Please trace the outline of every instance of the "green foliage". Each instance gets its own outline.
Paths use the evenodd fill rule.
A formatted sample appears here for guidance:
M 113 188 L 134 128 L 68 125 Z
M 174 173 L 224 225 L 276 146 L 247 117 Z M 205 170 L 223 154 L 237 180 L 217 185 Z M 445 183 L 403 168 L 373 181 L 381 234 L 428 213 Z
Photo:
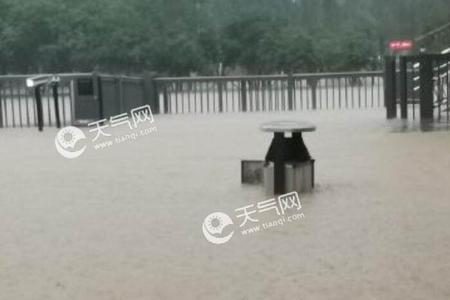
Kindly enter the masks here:
M 9 73 L 92 71 L 94 69 L 110 72 L 138 73 L 148 69 L 167 75 L 188 75 L 192 72 L 203 74 L 215 74 L 220 63 L 228 70 L 238 67 L 254 74 L 288 72 L 345 71 L 374 68 L 375 57 L 383 54 L 386 41 L 393 38 L 411 38 L 450 21 L 450 2 L 446 0 L 376 0 L 204 0 L 0 0 L 0 73 Z M 449 41 L 442 41 L 443 47 L 449 47 Z

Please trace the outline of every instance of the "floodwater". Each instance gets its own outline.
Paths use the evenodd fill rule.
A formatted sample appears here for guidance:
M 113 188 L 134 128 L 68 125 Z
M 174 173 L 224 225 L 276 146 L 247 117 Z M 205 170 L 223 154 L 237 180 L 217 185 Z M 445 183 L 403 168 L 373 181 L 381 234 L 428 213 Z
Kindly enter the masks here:
M 385 120 L 383 110 L 361 110 L 357 111 L 326 111 L 297 113 L 197 115 L 168 115 L 156 117 L 157 132 L 98 151 L 90 150 L 75 160 L 63 159 L 54 148 L 55 128 L 47 128 L 43 134 L 34 129 L 6 129 L 0 131 L 0 299 L 42 300 L 193 299 L 450 299 L 450 132 L 445 130 L 422 133 L 414 130 L 403 132 L 393 129 L 396 125 Z M 240 185 L 240 159 L 262 159 L 272 136 L 257 129 L 262 122 L 283 119 L 311 121 L 318 126 L 317 132 L 305 134 L 305 141 L 317 164 L 316 180 L 318 185 L 314 193 L 301 196 L 304 219 L 245 236 L 236 231 L 232 239 L 224 245 L 214 245 L 206 241 L 201 231 L 203 219 L 212 212 L 219 211 L 233 215 L 234 209 L 268 199 L 261 187 Z

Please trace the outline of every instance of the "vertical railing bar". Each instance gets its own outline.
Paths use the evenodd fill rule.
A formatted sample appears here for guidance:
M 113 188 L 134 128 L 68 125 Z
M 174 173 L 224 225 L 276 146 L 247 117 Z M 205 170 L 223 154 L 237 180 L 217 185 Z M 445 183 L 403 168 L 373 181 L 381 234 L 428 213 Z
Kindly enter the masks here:
M 201 114 L 205 113 L 204 112 L 204 94 L 203 96 L 204 92 L 204 82 L 200 82 L 200 93 L 201 109 Z
M 45 94 L 47 102 L 47 106 L 48 120 L 48 126 L 52 126 L 53 125 L 51 115 L 51 106 L 50 102 L 49 90 L 48 86 L 44 86 L 44 93 L 42 94 Z M 44 120 L 46 119 L 43 116 L 43 120 Z M 45 125 L 45 121 L 44 122 Z
M 435 86 L 436 92 L 435 90 L 436 96 L 436 102 L 438 113 L 438 119 L 440 122 L 441 118 L 441 107 L 440 103 L 441 99 L 440 100 L 441 88 L 441 81 L 439 72 L 440 68 L 440 60 L 436 60 L 435 62 L 434 60 L 435 65 L 433 68 L 434 71 L 436 67 L 436 69 L 436 70 L 433 75 L 436 78 L 435 83 L 436 88 Z
M 310 104 L 311 93 L 310 92 L 310 86 L 308 80 L 308 79 L 305 80 L 306 84 L 306 110 L 310 110 L 311 105 Z
M 280 91 L 279 80 L 275 80 L 276 85 L 274 90 L 275 92 L 275 102 L 276 106 L 275 107 L 275 111 L 280 111 L 281 104 L 280 101 L 280 96 L 281 98 Z
M 20 127 L 23 128 L 22 112 L 21 97 L 20 81 L 16 81 L 17 95 L 18 99 L 19 117 Z
M 332 109 L 335 110 L 335 78 L 333 78 L 331 79 L 332 87 Z
M 415 87 L 414 82 L 414 78 L 416 78 L 417 74 L 417 73 L 414 67 L 414 61 L 412 61 L 411 64 L 413 65 L 412 70 L 412 74 L 413 82 L 412 86 L 413 100 L 413 120 L 417 119 L 416 118 L 416 103 L 417 99 L 416 95 L 417 95 L 416 91 L 414 89 Z
M 191 96 L 192 86 L 192 82 L 188 82 L 190 81 L 186 82 L 187 86 L 187 93 L 188 97 L 187 106 L 187 114 L 190 114 L 191 112 Z
M 371 104 L 372 109 L 374 106 L 374 90 L 375 78 L 373 75 L 371 78 Z
M 255 111 L 254 94 L 253 92 L 254 88 L 254 80 L 249 80 L 248 83 L 248 88 L 247 92 L 248 96 L 247 98 L 248 100 L 248 104 L 249 112 L 253 112 Z
M 259 91 L 260 87 L 259 85 L 260 81 L 259 79 L 255 79 L 254 82 L 253 96 L 254 102 L 254 111 L 257 112 L 260 110 L 260 104 Z
M 60 88 L 60 92 L 62 97 L 61 96 L 62 102 L 62 107 L 61 105 L 62 113 L 62 117 L 64 126 L 68 125 L 67 124 L 66 111 L 66 102 L 67 96 L 68 94 L 70 98 L 70 90 L 69 93 L 66 92 L 68 88 L 68 87 L 63 85 L 58 88 Z
M 382 81 L 384 80 L 383 78 L 379 76 L 378 79 L 378 87 L 377 85 L 378 93 L 378 103 L 379 103 L 378 105 L 379 107 L 384 105 L 384 104 L 386 100 L 386 98 L 385 100 L 383 96 L 383 103 L 381 103 L 381 96 L 382 94 L 381 89 Z M 383 83 L 384 85 L 384 82 Z
M 358 94 L 359 108 L 361 108 L 362 102 L 362 94 L 361 90 L 362 86 L 361 81 L 360 83 L 361 78 L 358 78 L 357 82 L 358 88 Z
M 218 106 L 217 104 L 219 100 L 219 86 L 216 81 L 213 81 L 213 88 L 214 92 L 213 97 L 213 101 L 212 112 L 218 112 Z
M 239 101 L 237 105 L 238 112 L 240 112 L 242 111 L 243 95 L 243 81 L 239 82 L 238 83 L 238 99 Z
M 273 88 L 272 90 L 273 85 L 273 81 L 271 80 L 268 81 L 269 85 L 269 104 L 268 102 L 269 111 L 273 111 Z
M 191 100 L 189 103 L 189 114 L 195 114 L 196 112 L 196 91 L 196 83 L 195 81 L 191 81 L 190 83 L 189 81 L 189 91 L 191 95 Z
M 296 83 L 295 78 L 291 77 L 292 97 L 292 111 L 296 111 L 297 107 L 296 98 Z
M 75 97 L 71 97 L 75 95 L 74 92 L 73 90 L 72 92 L 73 85 L 70 83 L 69 82 L 68 89 L 68 101 L 67 110 L 68 112 L 67 117 L 67 121 L 68 125 L 72 125 L 73 121 L 74 121 L 73 118 L 74 114 L 73 109 L 74 105 Z M 159 104 L 159 99 L 158 102 Z
M 367 78 L 369 77 L 363 77 L 364 95 L 365 93 L 365 107 L 368 108 L 368 97 L 367 82 Z
M 352 79 L 350 87 L 351 89 L 351 97 L 352 107 L 350 108 L 354 109 L 355 108 L 355 104 L 354 89 L 354 85 L 357 84 L 355 79 Z M 351 77 L 353 78 L 353 76 Z
M 235 80 L 230 79 L 229 83 L 230 89 L 229 91 L 230 95 L 230 103 L 228 104 L 229 106 L 229 112 L 234 113 L 235 113 L 235 102 L 236 98 L 235 89 Z
M 37 118 L 38 120 L 37 113 L 37 102 L 35 97 L 34 95 L 32 99 L 33 103 L 34 115 L 34 120 L 35 126 L 38 126 L 38 122 Z
M 3 89 L 4 101 L 5 118 L 5 124 L 6 126 L 4 127 L 11 127 L 9 126 L 8 113 L 8 108 L 7 95 L 6 91 L 7 93 L 6 86 L 4 90 Z M 8 81 L 7 81 L 8 83 L 10 82 Z
M 301 78 L 299 81 L 300 100 L 300 110 L 304 111 L 303 110 L 303 81 Z
M 266 110 L 266 80 L 262 80 L 261 83 L 261 91 L 262 111 L 265 112 Z
M 173 112 L 172 108 L 172 104 L 170 100 L 170 87 L 171 83 L 170 82 L 166 82 L 164 83 L 165 87 L 166 101 L 167 102 L 166 109 L 168 114 L 172 114 Z M 120 94 L 122 93 L 117 93 Z M 119 96 L 120 98 L 120 95 Z
M 315 89 L 316 89 L 316 109 L 322 109 L 322 99 L 321 83 L 321 79 L 318 79 L 317 82 Z M 318 100 L 319 104 L 317 106 L 317 102 Z
M 174 81 L 173 83 L 174 87 L 174 91 L 175 97 L 174 101 L 175 107 L 175 114 L 179 114 L 179 108 L 178 97 L 180 85 L 180 82 L 178 81 Z
M 4 128 L 4 125 L 3 120 L 4 122 L 3 113 L 4 109 L 3 100 L 3 84 L 4 83 L 0 82 L 0 128 Z
M 446 102 L 447 110 L 446 112 L 447 116 L 447 124 L 448 124 L 450 116 L 449 104 L 448 103 L 450 99 L 449 92 L 450 92 L 449 87 L 449 76 L 448 78 L 449 72 L 449 68 L 448 66 L 450 62 L 447 58 L 447 71 L 446 75 L 447 87 L 447 104 Z
M 9 80 L 9 91 L 10 96 L 9 98 L 11 107 L 12 119 L 13 126 L 11 127 L 15 128 L 16 126 L 15 117 L 15 113 L 13 97 L 13 93 L 12 88 L 13 90 L 12 84 L 12 80 Z
M 26 109 L 26 113 L 27 127 L 28 127 L 32 126 L 30 124 L 29 107 L 29 97 L 27 95 L 26 91 L 26 87 L 24 87 L 24 92 Z
M 225 99 L 224 103 L 225 102 L 223 106 L 224 108 L 224 112 L 228 112 L 229 110 L 229 90 L 228 92 L 229 85 L 229 81 L 228 80 L 224 81 L 225 83 Z
M 364 108 L 363 104 L 362 89 L 363 85 L 362 80 L 360 77 L 357 82 L 358 86 L 358 97 L 360 105 L 360 108 Z
M 346 109 L 350 108 L 348 106 L 348 78 L 347 76 L 345 83 L 345 95 Z
M 209 86 L 210 86 L 209 82 L 206 82 L 206 113 L 209 113 L 210 97 L 210 91 Z

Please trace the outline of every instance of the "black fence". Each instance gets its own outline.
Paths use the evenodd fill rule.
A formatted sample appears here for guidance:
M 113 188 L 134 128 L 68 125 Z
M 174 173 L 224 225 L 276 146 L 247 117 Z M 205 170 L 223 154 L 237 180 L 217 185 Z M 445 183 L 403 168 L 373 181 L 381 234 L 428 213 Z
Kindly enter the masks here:
M 159 105 L 162 113 L 171 114 L 196 113 L 249 112 L 329 109 L 355 109 L 375 107 L 380 107 L 384 106 L 383 91 L 383 72 L 358 72 L 356 73 L 300 74 L 290 75 L 266 76 L 207 77 L 165 78 L 156 78 L 155 82 L 159 97 Z
M 44 126 L 56 126 L 56 118 L 58 114 L 63 126 L 74 125 L 85 125 L 91 121 L 95 121 L 125 112 L 146 103 L 146 99 L 152 99 L 148 94 L 148 90 L 143 77 L 117 76 L 88 73 L 74 73 L 72 74 L 58 74 L 61 79 L 57 86 L 58 96 L 58 111 L 56 113 L 52 91 L 52 86 L 44 84 L 41 88 L 42 114 L 42 122 Z M 34 89 L 27 87 L 26 80 L 34 75 L 18 75 L 16 76 L 0 76 L 0 128 L 9 127 L 33 127 L 38 125 L 37 109 Z
M 390 119 L 398 117 L 398 110 L 402 119 L 418 119 L 426 121 L 434 120 L 450 122 L 449 92 L 449 74 L 450 54 L 423 54 L 418 56 L 386 57 L 385 76 L 387 117 Z
M 7 127 L 26 127 L 37 126 L 37 121 L 36 107 L 33 90 L 26 87 L 26 80 L 28 76 L 21 75 L 17 76 L 0 76 L 0 128 Z M 70 124 L 72 120 L 72 102 L 70 82 L 66 81 L 59 84 L 58 91 L 60 104 L 59 109 L 59 115 L 63 124 L 66 125 Z M 55 125 L 56 117 L 53 101 L 51 87 L 44 87 L 42 97 L 43 115 L 45 125 L 50 126 Z
M 58 74 L 61 79 L 58 86 L 58 112 L 55 111 L 51 87 L 44 84 L 42 94 L 43 122 L 44 126 L 55 126 L 57 112 L 63 125 L 85 125 L 90 122 L 108 118 L 128 111 L 139 106 L 149 104 L 154 112 L 164 114 L 254 112 L 314 110 L 327 109 L 358 109 L 384 106 L 383 72 L 374 72 L 304 74 L 263 76 L 186 77 L 180 78 L 155 78 L 149 73 L 141 77 L 109 75 L 92 73 Z M 0 127 L 28 127 L 37 125 L 36 103 L 32 89 L 26 87 L 26 79 L 32 75 L 0 76 Z

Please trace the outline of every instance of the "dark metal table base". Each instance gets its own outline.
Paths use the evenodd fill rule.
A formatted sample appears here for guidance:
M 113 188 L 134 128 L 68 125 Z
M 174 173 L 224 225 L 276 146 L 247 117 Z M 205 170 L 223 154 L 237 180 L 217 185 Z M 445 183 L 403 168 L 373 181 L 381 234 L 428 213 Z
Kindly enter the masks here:
M 270 162 L 274 162 L 274 190 L 275 194 L 281 194 L 286 193 L 285 188 L 285 184 L 286 180 L 285 175 L 285 164 L 288 162 L 295 162 L 299 163 L 311 161 L 311 157 L 307 148 L 304 143 L 301 132 L 293 133 L 291 138 L 286 138 L 283 132 L 275 132 L 274 137 L 265 158 L 266 164 Z

